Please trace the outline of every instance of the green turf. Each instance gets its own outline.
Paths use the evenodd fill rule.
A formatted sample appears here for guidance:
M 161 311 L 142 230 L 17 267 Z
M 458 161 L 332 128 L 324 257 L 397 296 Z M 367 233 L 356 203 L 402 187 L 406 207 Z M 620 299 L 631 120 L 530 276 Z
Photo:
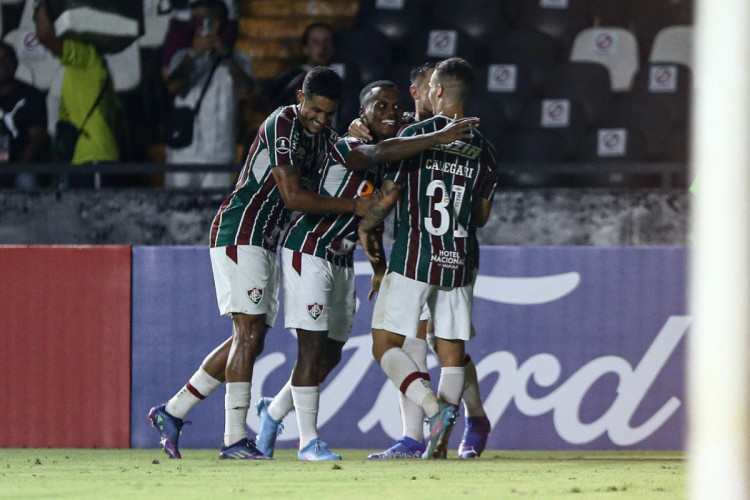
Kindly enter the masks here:
M 262 498 L 389 498 L 400 499 L 473 497 L 498 498 L 646 499 L 651 498 L 673 499 L 685 497 L 685 464 L 682 454 L 674 452 L 532 452 L 486 451 L 481 458 L 467 461 L 451 460 L 368 461 L 367 450 L 338 450 L 345 459 L 340 462 L 309 463 L 296 461 L 296 453 L 281 449 L 273 461 L 220 461 L 215 450 L 183 450 L 183 460 L 170 460 L 159 450 L 13 449 L 0 449 L 0 498 L 231 498 L 236 496 Z

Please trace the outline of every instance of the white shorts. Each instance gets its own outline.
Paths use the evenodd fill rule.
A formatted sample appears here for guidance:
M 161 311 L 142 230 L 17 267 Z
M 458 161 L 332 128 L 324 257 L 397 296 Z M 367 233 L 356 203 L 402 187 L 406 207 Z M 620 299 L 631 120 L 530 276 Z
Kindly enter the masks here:
M 275 253 L 253 245 L 240 245 L 210 248 L 210 254 L 218 305 L 221 315 L 229 315 L 236 313 L 255 315 L 266 314 L 266 325 L 273 326 L 277 315 L 279 306 L 278 299 L 279 281 L 277 260 Z
M 434 324 L 435 334 L 438 338 L 453 340 L 470 340 L 474 335 L 471 319 L 473 296 L 473 282 L 465 286 L 452 288 L 432 285 L 411 279 L 394 272 L 388 272 L 382 281 L 373 313 L 372 328 L 385 330 L 409 337 L 416 337 L 419 322 L 423 317 L 423 306 L 427 305 Z
M 353 322 L 356 298 L 355 291 L 355 277 L 353 267 L 335 265 L 322 258 L 282 248 L 281 256 L 284 293 L 285 329 L 301 329 L 311 331 L 327 331 L 330 339 L 342 342 L 348 341 Z

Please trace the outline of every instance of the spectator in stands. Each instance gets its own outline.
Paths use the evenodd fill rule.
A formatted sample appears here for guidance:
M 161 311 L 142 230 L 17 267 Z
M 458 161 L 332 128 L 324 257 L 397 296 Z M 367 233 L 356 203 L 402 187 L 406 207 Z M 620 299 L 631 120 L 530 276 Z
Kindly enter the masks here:
M 33 87 L 15 78 L 18 61 L 14 48 L 5 42 L 0 42 L 0 162 L 27 163 L 50 161 L 49 137 L 47 130 L 47 115 L 44 95 Z M 10 176 L 4 176 L 0 181 L 0 185 L 6 186 L 11 185 L 20 188 L 33 188 L 39 185 L 36 175 L 29 173 L 18 173 L 14 179 Z
M 305 63 L 281 74 L 268 88 L 268 99 L 273 107 L 297 104 L 297 92 L 302 88 L 302 84 L 307 73 L 315 66 L 327 66 L 331 63 L 334 53 L 334 30 L 332 26 L 321 22 L 316 22 L 306 27 L 301 37 L 302 51 L 306 59 Z
M 167 89 L 175 95 L 174 106 L 186 106 L 194 109 L 203 94 L 198 111 L 195 115 L 191 144 L 183 147 L 167 147 L 166 156 L 167 163 L 174 164 L 198 163 L 203 164 L 233 164 L 236 158 L 237 140 L 237 108 L 242 93 L 250 91 L 255 86 L 250 58 L 246 54 L 234 52 L 221 35 L 222 28 L 228 21 L 228 10 L 224 0 L 196 0 L 191 3 L 191 25 L 201 27 L 194 30 L 191 48 L 178 50 L 171 60 L 166 81 Z M 197 173 L 176 173 L 165 175 L 165 185 L 169 187 L 190 188 L 225 188 L 231 186 L 233 173 L 227 172 Z
M 170 62 L 177 51 L 192 46 L 195 31 L 200 28 L 190 11 L 197 0 L 186 1 L 187 8 L 175 8 L 167 30 L 161 52 L 162 75 L 165 80 L 168 76 Z M 236 0 L 223 0 L 227 7 L 228 19 L 217 32 L 227 47 L 233 47 L 238 37 L 238 9 Z
M 59 107 L 58 122 L 65 121 L 81 131 L 74 143 L 71 163 L 75 165 L 119 161 L 120 154 L 115 132 L 116 124 L 116 116 L 120 103 L 114 91 L 106 61 L 95 46 L 67 37 L 58 37 L 45 4 L 42 0 L 33 12 L 38 41 L 60 59 L 63 69 L 61 96 Z M 68 182 L 71 187 L 94 186 L 94 175 L 71 174 Z

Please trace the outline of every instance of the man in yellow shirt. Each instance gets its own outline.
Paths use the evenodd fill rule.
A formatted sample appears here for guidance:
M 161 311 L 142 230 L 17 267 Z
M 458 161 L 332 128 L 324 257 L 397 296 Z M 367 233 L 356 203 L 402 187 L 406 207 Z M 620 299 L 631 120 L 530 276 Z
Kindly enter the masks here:
M 38 40 L 60 60 L 64 69 L 58 120 L 68 121 L 81 131 L 71 160 L 72 164 L 119 161 L 120 154 L 115 134 L 115 117 L 120 104 L 114 91 L 106 62 L 95 46 L 72 39 L 57 37 L 45 3 L 41 2 L 34 12 L 34 19 Z M 104 85 L 103 95 L 98 99 Z

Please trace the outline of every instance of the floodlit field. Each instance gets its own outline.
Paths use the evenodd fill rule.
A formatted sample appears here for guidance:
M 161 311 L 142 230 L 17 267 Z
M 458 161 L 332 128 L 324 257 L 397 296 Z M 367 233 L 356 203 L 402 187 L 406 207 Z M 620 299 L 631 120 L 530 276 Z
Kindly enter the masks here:
M 345 459 L 340 462 L 309 463 L 296 461 L 296 453 L 281 449 L 273 461 L 219 461 L 216 450 L 183 450 L 183 460 L 170 460 L 159 450 L 10 449 L 0 449 L 0 498 L 231 498 L 235 497 L 276 498 L 439 498 L 462 497 L 501 498 L 572 498 L 576 499 L 627 498 L 641 499 L 656 498 L 685 498 L 685 462 L 680 452 L 526 452 L 486 451 L 481 459 L 469 461 L 451 459 L 440 461 L 371 461 L 366 459 L 368 450 L 339 450 Z

